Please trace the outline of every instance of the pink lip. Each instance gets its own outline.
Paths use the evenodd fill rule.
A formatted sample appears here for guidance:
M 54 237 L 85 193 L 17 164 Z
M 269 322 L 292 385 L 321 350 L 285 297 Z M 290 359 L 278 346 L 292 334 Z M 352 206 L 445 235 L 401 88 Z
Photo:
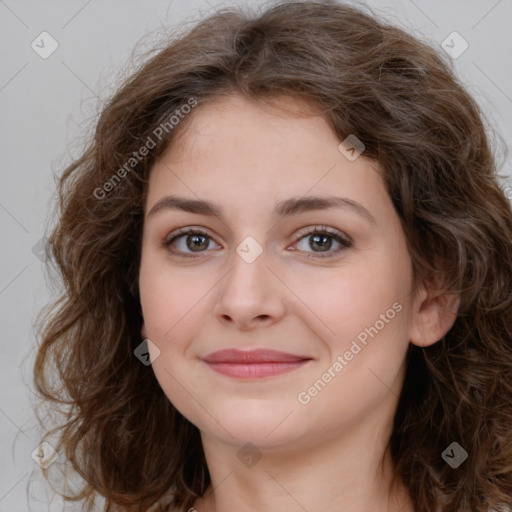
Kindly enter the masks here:
M 264 377 L 286 373 L 298 368 L 312 359 L 308 357 L 271 350 L 262 349 L 249 351 L 242 351 L 235 349 L 228 349 L 212 353 L 201 359 L 205 362 L 215 371 L 228 376 L 247 379 Z

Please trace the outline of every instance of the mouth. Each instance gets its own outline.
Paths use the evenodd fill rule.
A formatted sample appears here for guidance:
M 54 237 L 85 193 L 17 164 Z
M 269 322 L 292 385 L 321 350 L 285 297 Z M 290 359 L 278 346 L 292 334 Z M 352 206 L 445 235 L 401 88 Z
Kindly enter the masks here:
M 274 376 L 293 371 L 303 366 L 307 363 L 312 360 L 310 357 L 281 352 L 273 350 L 266 350 L 262 349 L 249 351 L 242 351 L 235 349 L 228 349 L 212 353 L 201 359 L 204 362 L 213 370 L 221 374 L 231 377 L 241 379 L 253 379 Z

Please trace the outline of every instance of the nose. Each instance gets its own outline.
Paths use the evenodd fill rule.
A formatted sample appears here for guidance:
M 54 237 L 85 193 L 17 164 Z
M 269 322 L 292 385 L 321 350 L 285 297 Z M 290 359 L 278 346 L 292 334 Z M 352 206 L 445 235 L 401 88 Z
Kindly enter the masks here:
M 234 325 L 241 331 L 248 331 L 261 326 L 271 325 L 279 321 L 285 313 L 286 307 L 286 301 L 284 296 L 286 288 L 276 275 L 275 271 L 268 266 L 268 262 L 264 252 L 252 262 L 247 261 L 234 251 L 230 263 L 230 269 L 225 277 L 220 281 L 218 295 L 214 309 L 214 313 L 221 323 Z

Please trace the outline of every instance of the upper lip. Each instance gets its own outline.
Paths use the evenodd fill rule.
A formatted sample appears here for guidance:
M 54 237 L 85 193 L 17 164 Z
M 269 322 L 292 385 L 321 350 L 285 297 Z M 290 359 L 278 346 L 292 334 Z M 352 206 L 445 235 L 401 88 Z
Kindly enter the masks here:
M 311 359 L 306 356 L 298 355 L 267 349 L 259 349 L 247 351 L 243 351 L 236 349 L 226 349 L 211 353 L 201 359 L 208 363 L 236 363 L 241 364 L 246 363 L 269 363 L 273 362 L 277 363 L 290 362 L 294 362 Z

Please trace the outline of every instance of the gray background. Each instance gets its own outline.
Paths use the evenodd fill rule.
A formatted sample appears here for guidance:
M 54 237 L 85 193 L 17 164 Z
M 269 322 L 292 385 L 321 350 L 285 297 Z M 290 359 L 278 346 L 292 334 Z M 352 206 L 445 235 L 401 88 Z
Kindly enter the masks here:
M 59 510 L 79 510 L 69 505 L 64 508 L 57 498 L 50 503 L 39 467 L 30 456 L 39 443 L 39 433 L 33 412 L 32 367 L 37 342 L 34 330 L 35 315 L 51 296 L 37 249 L 46 233 L 51 202 L 55 192 L 54 176 L 79 155 L 83 136 L 92 129 L 98 109 L 126 73 L 130 71 L 130 55 L 137 41 L 142 50 L 147 49 L 163 27 L 180 26 L 210 12 L 218 6 L 232 4 L 212 0 L 138 1 L 116 0 L 46 1 L 0 0 L 0 50 L 2 65 L 0 69 L 0 130 L 2 149 L 0 203 L 0 220 L 2 247 L 0 266 L 0 308 L 2 335 L 0 352 L 0 512 Z M 512 40 L 509 35 L 512 18 L 512 0 L 402 0 L 373 0 L 366 3 L 399 25 L 438 46 L 455 30 L 469 43 L 468 49 L 453 61 L 459 76 L 481 105 L 490 121 L 509 148 L 512 140 Z M 43 60 L 30 45 L 44 31 L 49 32 L 59 45 L 52 55 Z M 510 155 L 502 164 L 502 172 L 511 178 L 512 168 Z M 504 191 L 512 199 L 512 179 L 503 181 Z M 259 2 L 246 1 L 253 6 Z

